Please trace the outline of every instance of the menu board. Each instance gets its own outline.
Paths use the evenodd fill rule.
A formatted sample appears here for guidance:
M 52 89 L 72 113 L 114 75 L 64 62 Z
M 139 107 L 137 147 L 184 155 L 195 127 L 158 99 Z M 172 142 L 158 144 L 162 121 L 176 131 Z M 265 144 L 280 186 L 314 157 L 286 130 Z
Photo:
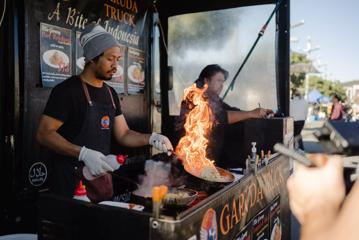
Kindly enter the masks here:
M 42 83 L 43 87 L 53 87 L 59 83 L 63 81 L 72 75 L 71 61 L 72 59 L 72 51 L 71 30 L 64 28 L 43 23 L 40 23 L 40 63 L 42 79 Z
M 263 239 L 261 240 L 268 239 L 269 239 L 269 208 L 267 208 L 263 210 L 254 217 L 252 221 L 252 239 L 254 240 L 258 240 Z
M 33 17 L 35 22 L 41 22 L 40 33 L 40 58 L 42 87 L 54 87 L 59 83 L 73 75 L 80 75 L 85 66 L 82 47 L 79 40 L 81 33 L 87 24 L 94 22 L 100 25 L 119 42 L 123 56 L 116 67 L 117 71 L 111 80 L 106 82 L 115 89 L 118 94 L 140 94 L 144 93 L 145 85 L 145 76 L 148 75 L 148 56 L 149 32 L 151 24 L 147 12 L 149 3 L 145 0 L 130 0 L 125 2 L 109 0 L 90 0 L 85 2 L 71 1 L 60 1 L 50 0 L 45 2 L 38 0 L 31 1 L 30 8 L 34 8 L 35 13 Z M 37 53 L 32 56 L 37 56 Z
M 238 240 L 252 240 L 252 234 L 251 232 L 252 228 L 252 224 L 250 223 L 248 224 L 244 227 L 243 227 L 241 231 L 235 239 Z
M 282 227 L 280 219 L 280 197 L 279 197 L 275 199 L 270 206 L 270 240 L 281 240 L 282 238 Z
M 80 38 L 81 32 L 77 31 L 76 32 L 76 75 L 78 75 L 82 72 L 84 68 L 85 62 L 83 55 L 83 49 L 80 43 Z
M 107 84 L 114 88 L 117 93 L 124 93 L 125 91 L 124 87 L 125 73 L 125 63 L 124 58 L 126 46 L 120 45 L 121 50 L 123 58 L 122 56 L 118 62 L 117 61 L 116 73 L 115 73 L 110 81 L 106 81 Z
M 129 94 L 140 93 L 138 92 L 143 92 L 143 91 L 145 84 L 145 70 L 144 72 L 145 66 L 145 59 L 144 52 L 138 49 L 133 48 L 129 48 L 128 53 L 128 65 L 127 69 L 128 85 L 128 90 Z

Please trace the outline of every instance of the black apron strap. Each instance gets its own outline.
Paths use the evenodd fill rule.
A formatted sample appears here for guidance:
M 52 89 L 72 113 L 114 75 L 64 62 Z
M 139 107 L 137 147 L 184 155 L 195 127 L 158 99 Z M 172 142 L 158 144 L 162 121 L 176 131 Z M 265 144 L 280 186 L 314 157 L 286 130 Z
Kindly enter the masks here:
M 88 89 L 84 81 L 81 79 L 82 86 L 87 100 L 90 106 L 93 106 L 92 100 L 91 100 Z
M 111 98 L 112 104 L 114 108 L 115 109 L 116 109 L 116 105 L 115 105 L 112 93 L 109 87 L 106 85 L 107 88 Z
M 85 82 L 81 79 L 82 86 L 87 100 L 90 106 L 93 106 L 93 103 L 89 94 L 89 92 Z M 106 87 L 109 93 L 114 110 L 115 108 L 116 110 L 116 104 L 115 106 L 113 95 L 109 87 L 106 84 Z

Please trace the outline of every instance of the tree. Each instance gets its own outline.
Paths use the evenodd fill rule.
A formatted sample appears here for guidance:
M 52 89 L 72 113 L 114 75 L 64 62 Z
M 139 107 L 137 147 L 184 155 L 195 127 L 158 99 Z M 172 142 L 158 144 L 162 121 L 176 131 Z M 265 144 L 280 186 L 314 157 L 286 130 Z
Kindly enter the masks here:
M 300 73 L 298 74 L 291 74 L 290 77 L 291 85 L 291 89 L 296 89 L 300 92 L 303 93 L 304 91 L 304 87 L 305 73 Z
M 325 96 L 331 96 L 335 94 L 339 96 L 342 101 L 346 101 L 346 94 L 342 84 L 338 81 L 332 81 L 322 78 L 318 76 L 311 76 L 309 79 L 309 90 L 315 89 Z M 290 76 L 291 84 L 291 91 L 295 90 L 303 95 L 304 92 L 304 84 L 306 73 L 304 72 L 291 72 Z M 306 63 L 312 62 L 306 56 L 306 55 L 295 52 L 291 52 L 291 64 Z
M 302 54 L 295 52 L 292 51 L 291 54 L 291 64 L 300 63 L 308 63 L 310 62 L 309 58 L 308 60 L 305 54 Z
M 297 73 L 291 72 L 290 77 L 291 87 L 290 87 L 292 92 L 295 90 L 303 95 L 304 93 L 304 88 L 305 72 L 301 72 Z M 304 54 L 302 54 L 295 52 L 292 51 L 291 54 L 291 64 L 304 63 L 308 63 L 310 62 L 306 57 Z
M 343 86 L 339 81 L 335 81 L 333 82 L 322 78 L 318 76 L 313 76 L 309 78 L 309 90 L 316 89 L 322 94 L 325 96 L 332 96 L 336 93 L 342 101 L 346 101 L 346 95 L 345 90 Z

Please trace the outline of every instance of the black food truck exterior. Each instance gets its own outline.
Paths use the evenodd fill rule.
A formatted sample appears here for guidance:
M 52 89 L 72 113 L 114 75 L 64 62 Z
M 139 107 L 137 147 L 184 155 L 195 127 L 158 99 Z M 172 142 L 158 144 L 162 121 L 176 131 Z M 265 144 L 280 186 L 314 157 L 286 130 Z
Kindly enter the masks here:
M 214 192 L 204 199 L 194 204 L 184 208 L 166 208 L 162 210 L 159 218 L 155 218 L 152 213 L 152 208 L 146 208 L 142 211 L 101 205 L 61 198 L 51 195 L 44 195 L 40 200 L 40 217 L 39 236 L 43 239 L 65 239 L 69 238 L 82 239 L 90 238 L 95 239 L 118 239 L 119 236 L 134 239 L 290 239 L 290 215 L 286 185 L 286 180 L 289 176 L 289 162 L 286 157 L 274 155 L 270 160 L 269 165 L 258 170 L 256 174 L 249 174 L 243 177 L 237 176 L 234 182 Z
M 15 1 L 8 3 L 0 38 L 1 46 L 9 46 L 0 59 L 0 66 L 4 81 L 0 82 L 2 103 L 1 108 L 1 137 L 5 140 L 1 147 L 1 164 L 4 168 L 2 187 L 6 194 L 1 200 L 2 216 L 0 234 L 16 232 L 38 232 L 40 239 L 46 239 L 50 236 L 59 239 L 94 237 L 113 240 L 119 236 L 132 236 L 136 239 L 150 238 L 155 239 L 258 239 L 264 237 L 277 240 L 280 232 L 282 239 L 288 239 L 290 225 L 288 203 L 285 186 L 290 170 L 288 159 L 272 154 L 269 165 L 259 169 L 257 173 L 237 177 L 235 181 L 209 194 L 207 198 L 185 209 L 163 212 L 159 219 L 153 218 L 150 209 L 142 212 L 87 203 L 46 195 L 40 197 L 40 193 L 48 191 L 51 172 L 51 163 L 46 152 L 34 141 L 38 121 L 53 86 L 72 75 L 79 74 L 83 67 L 82 49 L 77 39 L 85 25 L 93 21 L 99 23 L 121 43 L 124 56 L 117 68 L 117 72 L 109 83 L 118 93 L 123 111 L 131 128 L 143 132 L 150 132 L 157 122 L 153 116 L 160 115 L 162 133 L 171 136 L 173 132 L 173 117 L 170 113 L 169 92 L 176 83 L 171 74 L 168 59 L 171 53 L 167 52 L 169 17 L 183 14 L 244 7 L 253 5 L 275 7 L 276 1 L 169 1 L 128 0 L 124 1 L 109 0 L 95 1 Z M 277 26 L 274 66 L 277 109 L 286 117 L 289 112 L 289 0 L 284 0 L 273 20 Z M 292 128 L 290 118 L 264 120 L 258 126 L 266 126 L 270 120 L 279 126 L 279 134 L 263 133 L 264 138 L 243 137 L 245 142 L 262 141 L 263 149 L 269 150 L 275 141 L 290 142 Z M 114 146 L 113 152 L 137 156 L 144 155 L 149 158 L 149 149 L 119 149 Z M 39 222 L 34 221 L 38 215 Z M 235 152 L 231 157 L 236 158 Z

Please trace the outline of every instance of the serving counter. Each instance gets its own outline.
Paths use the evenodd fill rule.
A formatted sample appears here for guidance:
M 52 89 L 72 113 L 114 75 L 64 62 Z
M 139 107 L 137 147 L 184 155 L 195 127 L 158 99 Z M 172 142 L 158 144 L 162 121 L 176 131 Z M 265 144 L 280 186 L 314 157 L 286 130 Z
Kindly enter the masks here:
M 287 157 L 274 154 L 270 159 L 268 165 L 258 169 L 258 171 L 244 176 L 236 174 L 236 180 L 213 193 L 204 199 L 189 207 L 180 209 L 165 209 L 158 218 L 153 218 L 151 210 L 138 211 L 122 208 L 102 205 L 63 198 L 49 194 L 45 194 L 40 197 L 39 222 L 39 239 L 180 239 L 268 239 L 272 240 L 289 239 L 290 231 L 290 215 L 286 185 L 286 181 L 290 174 L 290 165 Z

